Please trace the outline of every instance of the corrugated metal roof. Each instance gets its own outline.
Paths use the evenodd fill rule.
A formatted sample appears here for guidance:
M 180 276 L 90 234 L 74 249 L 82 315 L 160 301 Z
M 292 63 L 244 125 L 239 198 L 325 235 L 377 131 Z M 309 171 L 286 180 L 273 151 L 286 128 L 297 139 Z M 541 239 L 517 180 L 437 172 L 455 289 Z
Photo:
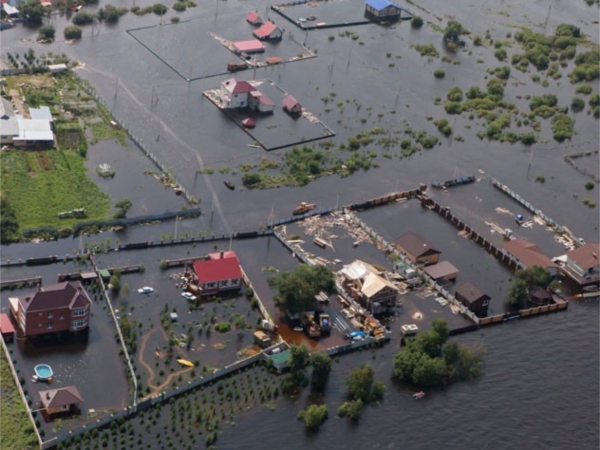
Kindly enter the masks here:
M 233 42 L 232 44 L 237 51 L 241 52 L 252 53 L 263 52 L 265 49 L 265 45 L 256 39 L 251 40 Z
M 46 120 L 52 123 L 53 119 L 52 115 L 48 106 L 40 106 L 40 108 L 30 108 L 30 111 L 29 109 L 31 119 L 38 120 Z
M 193 262 L 194 271 L 200 283 L 216 282 L 225 280 L 242 278 L 238 257 L 231 257 L 227 258 L 212 260 L 199 260 Z
M 393 6 L 397 8 L 399 8 L 398 6 L 387 0 L 365 0 L 365 4 L 373 8 L 378 11 L 380 11 L 384 9 L 389 6 Z
M 278 28 L 274 23 L 270 22 L 265 22 L 262 26 L 253 32 L 254 35 L 259 38 L 264 38 L 268 37 L 274 32 L 279 29 Z
M 19 128 L 19 135 L 14 137 L 13 140 L 18 141 L 54 141 L 54 136 L 51 129 L 50 122 L 46 120 L 24 119 L 21 117 L 17 117 L 17 120 Z

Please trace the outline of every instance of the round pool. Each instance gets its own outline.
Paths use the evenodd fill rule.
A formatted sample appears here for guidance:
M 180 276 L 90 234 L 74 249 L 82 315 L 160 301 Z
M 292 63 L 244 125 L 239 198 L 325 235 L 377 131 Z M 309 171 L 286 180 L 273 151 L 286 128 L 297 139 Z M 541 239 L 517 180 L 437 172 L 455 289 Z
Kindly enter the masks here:
M 53 374 L 52 370 L 50 366 L 46 364 L 39 364 L 41 365 L 36 365 L 34 368 L 35 373 L 38 378 L 43 381 L 46 381 L 52 378 Z

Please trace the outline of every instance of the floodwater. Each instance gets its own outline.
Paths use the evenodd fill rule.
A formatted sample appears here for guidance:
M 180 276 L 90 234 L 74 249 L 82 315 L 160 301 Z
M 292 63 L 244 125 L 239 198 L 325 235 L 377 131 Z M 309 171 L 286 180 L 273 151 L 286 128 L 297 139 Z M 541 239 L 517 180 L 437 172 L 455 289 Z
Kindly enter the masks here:
M 486 69 L 506 65 L 495 60 L 492 47 L 473 47 L 467 38 L 467 49 L 451 56 L 459 65 L 420 56 L 410 45 L 432 43 L 443 53 L 441 35 L 427 26 L 415 31 L 405 22 L 392 28 L 357 26 L 358 40 L 338 36 L 337 29 L 308 32 L 303 40 L 318 53 L 318 58 L 256 70 L 256 78 L 270 78 L 334 129 L 338 145 L 367 127 L 381 126 L 400 138 L 408 127 L 440 136 L 442 144 L 407 159 L 377 157 L 380 167 L 345 178 L 327 176 L 300 189 L 282 188 L 269 191 L 227 190 L 222 181 L 231 178 L 240 187 L 239 175 L 196 175 L 200 167 L 236 167 L 285 152 L 281 150 L 268 154 L 250 146 L 251 140 L 201 95 L 225 77 L 186 82 L 125 33 L 126 29 L 159 24 L 158 16 L 138 17 L 128 14 L 115 26 L 100 26 L 100 34 L 93 36 L 87 27 L 82 40 L 72 45 L 59 41 L 49 46 L 28 42 L 36 33 L 19 27 L 2 32 L 3 49 L 22 52 L 31 46 L 38 52 L 58 51 L 86 63 L 79 75 L 90 80 L 115 114 L 159 157 L 194 195 L 202 199 L 202 218 L 148 226 L 83 238 L 86 243 L 118 238 L 121 243 L 155 239 L 179 226 L 179 232 L 209 231 L 218 234 L 252 230 L 267 222 L 271 211 L 275 217 L 287 217 L 299 201 L 315 202 L 321 207 L 350 203 L 458 175 L 494 176 L 588 242 L 598 241 L 598 211 L 582 205 L 585 195 L 598 200 L 598 188 L 587 194 L 584 187 L 586 179 L 563 162 L 564 155 L 598 149 L 598 121 L 586 112 L 575 114 L 577 135 L 560 145 L 552 139 L 550 121 L 542 121 L 541 142 L 530 147 L 481 140 L 474 135 L 484 126 L 482 121 L 460 116 L 454 121 L 455 136 L 463 136 L 464 142 L 448 142 L 425 117 L 445 118 L 443 107 L 432 102 L 453 86 L 486 85 Z M 236 422 L 236 428 L 218 435 L 221 448 L 280 446 L 288 448 L 491 448 L 598 448 L 598 376 L 598 302 L 571 303 L 567 312 L 505 324 L 454 338 L 486 348 L 484 376 L 479 380 L 428 393 L 423 401 L 414 402 L 407 387 L 391 382 L 391 356 L 397 349 L 391 344 L 373 357 L 369 351 L 339 358 L 325 399 L 330 408 L 330 419 L 318 434 L 306 434 L 295 418 L 305 399 L 294 402 L 280 401 L 276 414 L 246 412 Z M 490 32 L 496 41 L 526 25 L 549 35 L 558 23 L 577 24 L 592 42 L 598 43 L 597 6 L 587 7 L 583 0 L 568 2 L 478 2 L 476 6 L 465 0 L 451 3 L 428 0 L 405 6 L 441 27 L 451 16 L 468 27 L 474 36 Z M 367 408 L 358 427 L 332 417 L 343 400 L 345 374 L 362 361 L 373 364 L 379 377 L 388 387 L 385 401 L 376 408 Z M 518 207 L 480 184 L 434 195 L 441 204 L 443 198 L 471 224 L 478 215 L 500 221 L 494 209 L 501 206 L 516 212 Z M 266 11 L 266 2 L 256 0 L 250 3 L 218 2 L 189 10 L 180 16 L 198 24 L 198 40 L 209 39 L 200 25 L 210 20 L 212 29 L 240 27 L 248 10 Z M 525 96 L 554 92 L 561 106 L 569 105 L 575 89 L 566 76 L 573 66 L 571 61 L 560 80 L 551 80 L 548 90 L 531 82 L 531 74 L 512 70 L 504 98 L 527 111 Z M 57 242 L 2 247 L 2 260 L 70 253 L 81 244 L 76 238 Z M 321 98 L 333 95 L 346 106 L 326 112 Z M 152 205 L 157 213 L 174 207 L 169 199 L 158 198 Z M 547 252 L 556 252 L 551 236 L 536 233 Z M 438 68 L 446 70 L 446 79 L 436 80 L 431 73 Z M 66 21 L 52 17 L 59 37 Z M 598 155 L 585 160 L 590 167 L 598 167 Z M 401 231 L 388 226 L 390 240 Z M 546 183 L 535 182 L 536 175 L 544 175 Z M 239 77 L 251 77 L 252 73 L 244 72 Z M 598 81 L 591 84 L 598 93 Z M 302 34 L 292 29 L 296 39 Z

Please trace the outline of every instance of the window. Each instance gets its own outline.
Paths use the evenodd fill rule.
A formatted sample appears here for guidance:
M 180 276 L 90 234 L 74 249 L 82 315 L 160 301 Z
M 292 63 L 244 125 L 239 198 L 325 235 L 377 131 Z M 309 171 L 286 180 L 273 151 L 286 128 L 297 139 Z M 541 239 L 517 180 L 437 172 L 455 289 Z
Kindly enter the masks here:
M 87 314 L 87 308 L 78 308 L 80 309 L 76 309 L 72 310 L 72 316 L 74 317 L 78 317 L 83 316 Z
M 488 306 L 489 302 L 489 300 L 484 300 L 482 304 L 484 306 Z
M 47 328 L 50 329 L 54 328 L 53 327 L 53 323 L 52 322 L 48 322 L 47 324 Z
M 206 288 L 212 288 L 216 287 L 216 282 L 209 282 L 211 283 L 206 283 Z
M 60 408 L 61 411 L 68 411 L 69 409 L 69 405 L 61 405 Z
M 87 325 L 87 319 L 83 319 L 81 320 L 74 320 L 72 323 L 72 329 L 75 330 L 79 328 L 83 327 Z
M 47 317 L 49 318 L 53 318 L 53 311 L 49 311 Z
M 59 320 L 64 320 L 65 319 L 65 315 L 61 313 L 59 318 L 61 319 Z

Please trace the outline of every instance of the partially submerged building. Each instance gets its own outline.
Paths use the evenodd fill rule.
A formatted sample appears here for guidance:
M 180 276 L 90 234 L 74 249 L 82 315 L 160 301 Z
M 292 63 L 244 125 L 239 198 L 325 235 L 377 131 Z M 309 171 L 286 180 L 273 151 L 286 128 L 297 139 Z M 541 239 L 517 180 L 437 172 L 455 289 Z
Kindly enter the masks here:
M 12 103 L 8 100 L 0 96 L 0 144 L 12 144 L 14 137 L 18 137 L 19 133 L 19 126 Z
M 39 391 L 40 401 L 40 406 L 47 414 L 49 416 L 62 413 L 79 413 L 83 403 L 82 397 L 75 385 L 61 388 Z
M 354 262 L 346 266 L 338 273 L 341 287 L 346 291 L 351 298 L 373 314 L 381 313 L 395 306 L 397 302 L 399 293 L 399 288 L 386 278 L 385 274 L 366 262 L 355 260 Z
M 260 40 L 281 40 L 282 38 L 283 31 L 272 22 L 266 22 L 257 29 L 253 31 L 253 35 Z
M 403 18 L 402 13 L 404 10 L 408 19 L 411 15 L 399 6 L 387 0 L 365 0 L 365 16 L 371 20 L 376 21 L 386 21 L 390 22 L 397 21 Z
M 600 279 L 600 263 L 599 259 L 600 249 L 600 244 L 596 243 L 589 243 L 566 253 L 566 258 L 564 266 L 562 268 L 563 273 L 569 277 L 582 287 L 598 283 Z
M 405 255 L 408 260 L 417 265 L 424 266 L 438 263 L 441 252 L 437 250 L 426 240 L 419 234 L 412 232 L 407 232 L 398 238 L 395 244 L 395 248 L 401 253 Z
M 286 95 L 282 101 L 283 105 L 283 109 L 289 114 L 293 116 L 299 116 L 302 112 L 302 106 L 295 98 L 290 95 Z
M 558 265 L 551 260 L 537 245 L 522 239 L 515 239 L 505 243 L 503 246 L 504 250 L 514 257 L 517 260 L 526 268 L 534 266 L 540 266 L 549 272 L 552 277 L 558 276 Z
M 238 80 L 232 78 L 222 82 L 219 94 L 224 109 L 229 109 L 246 108 L 251 110 L 266 113 L 272 113 L 275 105 L 267 96 L 263 94 L 254 86 L 250 82 Z
M 252 25 L 257 26 L 262 25 L 263 21 L 263 19 L 259 16 L 257 12 L 252 11 L 248 13 L 246 17 L 246 21 Z
M 9 297 L 10 309 L 20 331 L 24 337 L 34 336 L 42 334 L 66 331 L 77 332 L 89 328 L 89 322 L 91 301 L 87 293 L 79 281 L 71 281 L 38 288 L 35 292 L 17 297 Z
M 455 295 L 456 299 L 472 312 L 479 317 L 486 317 L 489 304 L 491 298 L 481 289 L 471 281 L 467 281 L 456 288 Z
M 435 281 L 439 283 L 442 282 L 454 282 L 458 275 L 459 271 L 454 265 L 447 261 L 441 261 L 439 263 L 427 266 L 422 270 Z
M 195 282 L 202 295 L 207 295 L 220 293 L 226 291 L 239 290 L 242 285 L 242 274 L 238 256 L 233 252 L 224 252 L 209 254 L 209 259 L 200 260 L 194 261 L 193 267 L 195 278 Z
M 246 54 L 261 53 L 265 51 L 265 45 L 257 39 L 251 39 L 253 40 L 239 41 L 233 42 L 232 45 L 235 51 L 239 53 Z

